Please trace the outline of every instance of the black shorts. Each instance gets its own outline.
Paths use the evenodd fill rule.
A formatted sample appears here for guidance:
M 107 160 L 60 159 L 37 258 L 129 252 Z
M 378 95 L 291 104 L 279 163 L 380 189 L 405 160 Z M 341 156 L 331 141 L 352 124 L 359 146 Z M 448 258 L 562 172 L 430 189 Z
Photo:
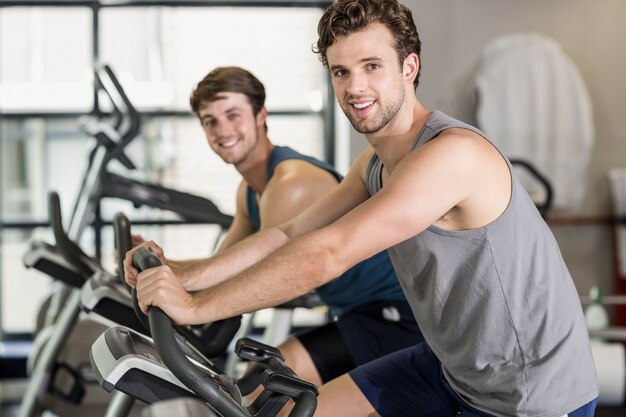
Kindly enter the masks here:
M 441 363 L 425 342 L 417 346 L 404 349 L 363 365 L 350 372 L 350 376 L 380 416 L 385 417 L 424 417 L 461 415 L 465 417 L 493 417 L 493 415 L 474 408 L 452 389 L 443 374 Z M 566 417 L 593 417 L 597 401 L 594 400 L 568 413 Z
M 357 366 L 378 358 L 392 352 L 421 343 L 423 338 L 408 303 L 404 301 L 388 301 L 386 302 L 375 302 L 360 306 L 339 317 L 336 321 L 301 333 L 296 336 L 308 352 L 320 375 L 323 383 L 327 382 L 352 370 Z

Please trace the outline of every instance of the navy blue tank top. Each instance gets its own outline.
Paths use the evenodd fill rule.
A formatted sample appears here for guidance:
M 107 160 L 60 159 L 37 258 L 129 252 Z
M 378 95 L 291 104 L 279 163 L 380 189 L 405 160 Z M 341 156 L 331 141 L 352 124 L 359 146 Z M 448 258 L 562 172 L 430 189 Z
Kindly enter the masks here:
M 329 307 L 333 315 L 337 317 L 360 305 L 377 301 L 406 300 L 394 271 L 387 251 L 383 251 L 365 260 L 349 269 L 338 278 L 316 289 L 319 296 Z M 268 181 L 273 175 L 276 167 L 280 162 L 291 159 L 303 160 L 329 172 L 340 182 L 344 178 L 329 164 L 299 153 L 288 147 L 275 146 L 270 156 L 268 166 Z M 254 190 L 248 185 L 247 190 L 247 206 L 249 217 L 257 231 L 261 228 L 258 204 Z

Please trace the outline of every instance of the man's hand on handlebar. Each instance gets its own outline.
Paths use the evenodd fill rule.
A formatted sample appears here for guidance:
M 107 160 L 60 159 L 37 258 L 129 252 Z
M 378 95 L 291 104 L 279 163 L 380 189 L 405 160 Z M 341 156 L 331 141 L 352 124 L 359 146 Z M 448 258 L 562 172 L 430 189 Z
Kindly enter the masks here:
M 142 311 L 147 314 L 147 310 L 149 306 L 155 306 L 160 308 L 177 324 L 183 325 L 192 324 L 202 324 L 194 322 L 195 316 L 195 306 L 193 296 L 185 290 L 178 278 L 169 266 L 159 266 L 147 269 L 136 276 L 136 286 L 139 305 Z
M 132 258 L 134 254 L 141 246 L 150 249 L 160 260 L 163 265 L 167 265 L 167 262 L 161 247 L 153 241 L 145 241 L 139 235 L 134 235 L 132 238 L 134 243 L 139 241 L 137 238 L 141 239 L 141 243 L 127 252 L 124 259 L 124 268 L 125 280 L 131 287 L 135 288 L 137 284 L 137 276 L 139 273 L 135 267 Z

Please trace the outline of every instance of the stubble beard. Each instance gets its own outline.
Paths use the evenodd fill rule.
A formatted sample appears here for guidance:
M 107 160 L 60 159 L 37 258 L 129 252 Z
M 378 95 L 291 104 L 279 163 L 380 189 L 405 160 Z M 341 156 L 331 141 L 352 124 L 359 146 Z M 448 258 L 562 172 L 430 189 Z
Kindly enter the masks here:
M 351 113 L 350 109 L 351 105 L 347 103 L 347 99 L 341 107 L 344 113 L 356 131 L 362 134 L 370 134 L 378 132 L 387 125 L 398 113 L 404 101 L 405 95 L 404 89 L 399 89 L 399 93 L 394 100 L 388 103 L 377 101 L 379 103 L 380 107 L 378 114 L 370 115 L 371 120 L 358 118 Z
M 221 159 L 227 164 L 231 165 L 236 166 L 242 163 L 247 159 L 249 155 L 253 150 L 255 145 L 258 141 L 258 138 L 255 133 L 251 147 L 247 145 L 248 140 L 244 138 L 235 145 L 235 147 L 248 146 L 248 148 L 240 156 L 238 148 L 233 156 L 232 151 L 234 150 L 228 149 L 225 150 L 217 148 L 216 152 Z

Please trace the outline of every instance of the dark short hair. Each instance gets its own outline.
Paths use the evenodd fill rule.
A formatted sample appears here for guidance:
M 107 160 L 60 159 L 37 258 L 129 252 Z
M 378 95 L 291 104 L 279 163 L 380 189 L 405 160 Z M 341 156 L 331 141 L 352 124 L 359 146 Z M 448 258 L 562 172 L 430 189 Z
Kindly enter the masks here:
M 264 106 L 266 95 L 264 86 L 252 73 L 242 68 L 233 66 L 231 67 L 220 67 L 216 68 L 207 74 L 197 85 L 192 92 L 190 99 L 190 106 L 194 113 L 199 116 L 199 111 L 203 102 L 211 102 L 217 100 L 220 93 L 227 92 L 240 93 L 246 96 L 251 106 L 255 116 L 259 113 Z
M 321 62 L 328 67 L 327 50 L 340 36 L 346 36 L 359 31 L 375 23 L 381 23 L 389 29 L 395 40 L 395 48 L 400 66 L 408 55 L 415 52 L 419 58 L 421 50 L 421 42 L 410 10 L 396 0 L 337 0 L 328 7 L 318 23 L 318 41 L 313 47 L 313 52 L 317 53 Z M 419 70 L 413 85 L 417 88 L 419 81 Z

